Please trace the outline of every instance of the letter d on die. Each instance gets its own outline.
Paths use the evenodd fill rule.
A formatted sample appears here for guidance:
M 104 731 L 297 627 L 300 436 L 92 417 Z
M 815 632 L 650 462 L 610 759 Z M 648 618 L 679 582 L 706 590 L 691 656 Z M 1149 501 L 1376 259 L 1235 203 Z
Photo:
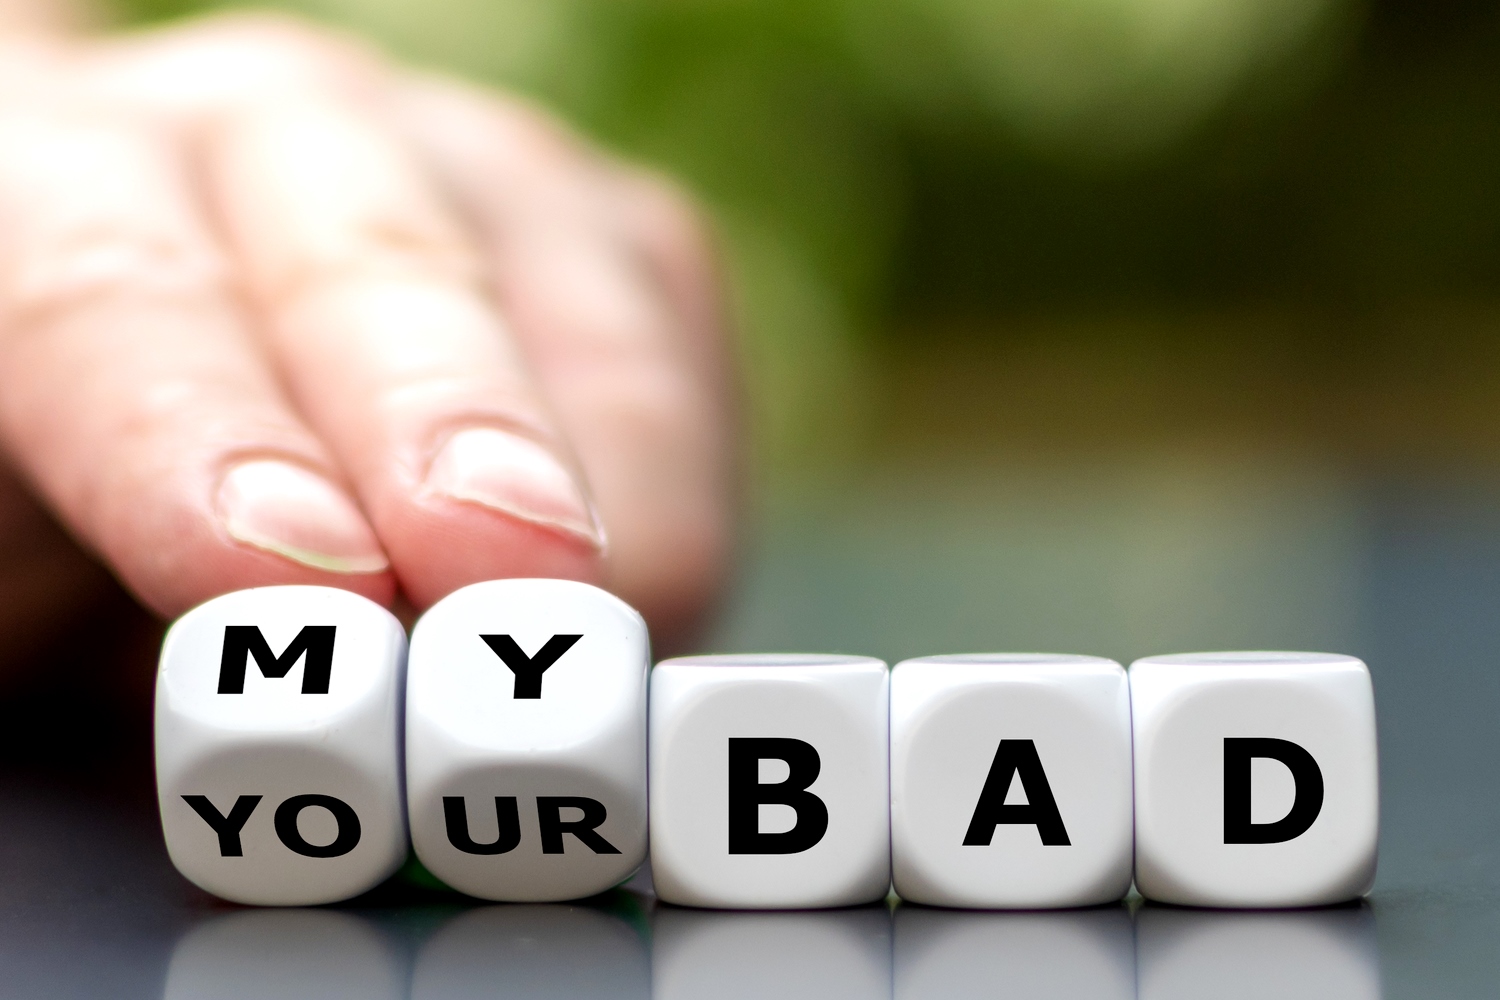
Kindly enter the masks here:
M 1130 666 L 1135 761 L 1136 885 L 1145 898 L 1169 903 L 1219 907 L 1304 907 L 1347 901 L 1368 892 L 1375 874 L 1378 834 L 1378 777 L 1375 712 L 1370 674 L 1364 663 L 1352 656 L 1289 652 L 1222 652 L 1149 657 Z
M 221 596 L 190 611 L 171 627 L 164 642 L 156 689 L 156 752 L 159 801 L 167 848 L 176 868 L 200 887 L 231 901 L 265 905 L 333 903 L 368 890 L 392 873 L 406 856 L 398 732 L 407 641 L 400 624 L 389 612 L 363 597 L 330 587 L 286 586 L 253 589 Z
M 646 849 L 646 689 L 649 649 L 646 626 L 635 610 L 601 589 L 567 580 L 514 578 L 464 587 L 431 607 L 413 630 L 407 698 L 408 807 L 414 850 L 429 870 L 454 888 L 487 899 L 522 902 L 558 901 L 596 894 L 622 882 L 642 863 Z

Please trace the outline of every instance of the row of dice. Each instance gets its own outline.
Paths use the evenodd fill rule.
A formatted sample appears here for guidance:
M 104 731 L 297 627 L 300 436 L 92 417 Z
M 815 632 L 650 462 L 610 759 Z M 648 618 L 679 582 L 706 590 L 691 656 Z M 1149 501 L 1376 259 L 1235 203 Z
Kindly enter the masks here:
M 658 896 L 688 906 L 767 909 L 840 906 L 879 900 L 890 888 L 909 901 L 977 909 L 1085 906 L 1122 898 L 1133 881 L 1147 898 L 1188 905 L 1269 907 L 1329 904 L 1361 896 L 1374 880 L 1378 794 L 1373 698 L 1368 670 L 1354 657 L 1296 653 L 1222 653 L 1144 658 L 1129 668 L 1098 657 L 1016 654 L 926 657 L 896 664 L 855 656 L 779 655 L 687 657 L 650 665 L 646 626 L 630 607 L 597 588 L 561 580 L 502 580 L 465 587 L 432 607 L 407 637 L 389 612 L 349 592 L 315 587 L 263 588 L 222 596 L 188 613 L 167 634 L 157 686 L 157 773 L 163 825 L 173 863 L 198 886 L 238 902 L 283 905 L 328 902 L 359 894 L 393 873 L 411 848 L 434 875 L 472 896 L 505 901 L 559 901 L 601 892 L 627 879 L 650 854 Z

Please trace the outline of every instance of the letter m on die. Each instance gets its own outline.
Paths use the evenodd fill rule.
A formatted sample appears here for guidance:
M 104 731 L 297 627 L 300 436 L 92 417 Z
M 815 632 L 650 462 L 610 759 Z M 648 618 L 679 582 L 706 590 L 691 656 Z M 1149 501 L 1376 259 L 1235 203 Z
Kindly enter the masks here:
M 285 678 L 299 659 L 305 660 L 301 689 L 301 694 L 327 694 L 329 689 L 337 627 L 333 625 L 305 625 L 280 654 L 275 654 L 258 625 L 226 625 L 219 668 L 217 694 L 243 694 L 248 662 L 252 659 L 266 678 Z
M 241 903 L 291 905 L 330 903 L 365 891 L 391 873 L 408 854 L 401 789 L 400 720 L 406 656 L 405 630 L 389 612 L 364 597 L 334 587 L 288 586 L 258 588 L 222 595 L 188 612 L 171 627 L 164 642 L 156 689 L 156 751 L 159 807 L 169 856 L 182 875 L 213 894 Z

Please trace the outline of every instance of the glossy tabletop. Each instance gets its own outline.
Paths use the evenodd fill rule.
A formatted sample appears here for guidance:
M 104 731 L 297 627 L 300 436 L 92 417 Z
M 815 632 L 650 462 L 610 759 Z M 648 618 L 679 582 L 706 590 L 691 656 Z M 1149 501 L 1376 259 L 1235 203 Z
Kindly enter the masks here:
M 1278 558 L 1238 569 L 1229 583 L 1180 588 L 1206 602 L 1157 617 L 1156 632 L 1112 648 L 1077 648 L 1119 657 L 1203 645 L 1315 645 L 1360 654 L 1373 666 L 1380 715 L 1383 789 L 1382 854 L 1376 890 L 1363 904 L 1327 910 L 1245 913 L 1188 910 L 1140 903 L 1058 913 L 969 913 L 900 905 L 814 913 L 722 913 L 655 905 L 646 875 L 603 897 L 572 906 L 489 906 L 400 878 L 352 904 L 303 910 L 256 910 L 225 905 L 196 890 L 171 869 L 156 823 L 147 734 L 139 719 L 112 719 L 67 687 L 14 699 L 0 716 L 0 893 L 0 995 L 24 997 L 496 997 L 1061 998 L 1493 996 L 1500 979 L 1500 797 L 1494 793 L 1500 733 L 1500 490 L 1472 484 L 1422 491 L 1370 487 L 1354 507 L 1355 541 L 1303 496 L 1260 539 Z M 995 609 L 996 635 L 976 631 L 959 613 L 937 622 L 915 608 L 944 573 L 975 572 L 956 557 L 944 565 L 913 562 L 912 526 L 895 525 L 883 616 L 869 613 L 873 554 L 854 515 L 804 545 L 795 525 L 773 526 L 756 551 L 721 642 L 726 646 L 847 648 L 856 634 L 870 638 L 860 649 L 893 658 L 953 635 L 946 648 L 1060 647 L 1086 637 L 1081 626 Z M 821 580 L 825 615 L 807 617 L 796 587 Z M 1057 586 L 1085 592 L 1084 578 L 1109 569 L 1103 556 Z M 1025 545 L 979 537 L 965 543 L 1010 551 L 1025 569 Z M 975 593 L 1005 592 L 1005 578 L 974 582 Z M 1172 633 L 1205 617 L 1221 631 Z

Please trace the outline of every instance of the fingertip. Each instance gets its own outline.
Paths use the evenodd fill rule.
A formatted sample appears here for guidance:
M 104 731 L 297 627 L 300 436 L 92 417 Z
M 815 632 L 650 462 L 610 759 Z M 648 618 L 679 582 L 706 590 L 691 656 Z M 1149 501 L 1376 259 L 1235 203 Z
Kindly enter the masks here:
M 255 458 L 230 468 L 220 483 L 215 504 L 217 519 L 232 540 L 268 552 L 305 567 L 346 576 L 365 576 L 383 573 L 391 565 L 382 547 L 352 499 L 320 475 L 283 460 Z
M 433 459 L 423 489 L 433 496 L 489 509 L 521 523 L 573 537 L 591 548 L 602 551 L 605 546 L 604 532 L 594 508 L 572 472 L 540 443 L 508 431 L 486 427 L 464 429 L 450 436 Z
M 390 556 L 403 592 L 422 609 L 462 586 L 497 578 L 562 578 L 597 584 L 603 583 L 606 538 L 580 476 L 548 446 L 513 429 L 482 425 L 461 428 L 441 439 L 430 460 L 405 477 L 388 480 L 388 503 L 371 505 L 372 515 Z
M 163 619 L 170 620 L 215 597 L 235 591 L 269 586 L 302 585 L 332 587 L 356 593 L 384 607 L 391 607 L 397 598 L 397 583 L 390 570 L 374 573 L 334 573 L 304 565 L 272 552 L 226 539 L 201 552 L 195 566 L 166 578 L 147 579 L 140 574 L 122 574 L 122 581 L 140 602 Z
M 493 579 L 516 578 L 558 578 L 601 585 L 604 580 L 602 549 L 596 544 L 576 534 L 473 503 L 433 497 L 428 502 L 407 512 L 389 532 L 388 546 L 403 595 L 417 608 L 425 609 L 461 587 Z
M 388 607 L 395 601 L 397 586 L 388 558 L 356 504 L 341 488 L 316 472 L 284 458 L 253 457 L 233 463 L 210 492 L 207 503 L 189 503 L 177 512 L 176 546 L 168 550 L 153 547 L 169 526 L 161 523 L 138 524 L 111 534 L 120 541 L 107 555 L 142 602 L 162 616 L 170 619 L 209 599 L 236 590 L 291 584 L 326 586 L 352 591 Z

